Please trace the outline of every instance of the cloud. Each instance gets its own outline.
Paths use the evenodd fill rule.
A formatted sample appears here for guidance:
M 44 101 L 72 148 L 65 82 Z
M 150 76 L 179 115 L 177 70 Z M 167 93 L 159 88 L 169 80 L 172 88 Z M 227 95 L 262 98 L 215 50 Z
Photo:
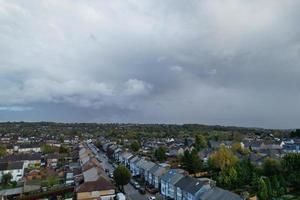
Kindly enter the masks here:
M 1 106 L 0 109 L 0 111 L 6 111 L 19 112 L 28 111 L 34 109 L 31 107 L 15 106 L 10 106 L 10 107 L 8 106 L 4 107 L 6 106 Z
M 253 1 L 223 0 L 211 1 L 207 0 L 184 2 L 178 0 L 154 1 L 119 0 L 108 2 L 103 0 L 79 1 L 54 0 L 34 1 L 0 0 L 0 106 L 2 111 L 1 120 L 58 120 L 66 121 L 161 122 L 180 123 L 184 122 L 272 127 L 297 127 L 300 107 L 298 107 L 300 78 L 300 29 L 298 25 L 300 16 L 298 9 L 300 3 L 292 0 L 282 1 Z M 18 106 L 33 108 L 8 115 L 9 108 Z M 63 113 L 72 113 L 71 117 Z M 59 111 L 53 111 L 59 106 Z
M 149 93 L 153 86 L 150 84 L 140 80 L 136 79 L 129 79 L 125 84 L 125 88 L 124 93 L 127 95 L 144 95 Z
M 184 69 L 180 66 L 176 65 L 175 66 L 171 66 L 170 69 L 172 71 L 176 72 L 180 72 Z

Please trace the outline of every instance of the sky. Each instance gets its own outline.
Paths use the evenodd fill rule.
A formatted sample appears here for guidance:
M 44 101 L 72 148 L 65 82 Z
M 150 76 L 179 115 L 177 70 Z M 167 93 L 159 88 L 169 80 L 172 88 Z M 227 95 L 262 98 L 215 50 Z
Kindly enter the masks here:
M 186 1 L 176 0 L 39 0 L 0 0 L 0 121 L 42 121 L 75 122 L 168 123 L 189 123 L 212 124 L 272 128 L 299 128 L 300 109 L 300 1 L 290 0 L 279 1 L 269 0 L 192 0 Z

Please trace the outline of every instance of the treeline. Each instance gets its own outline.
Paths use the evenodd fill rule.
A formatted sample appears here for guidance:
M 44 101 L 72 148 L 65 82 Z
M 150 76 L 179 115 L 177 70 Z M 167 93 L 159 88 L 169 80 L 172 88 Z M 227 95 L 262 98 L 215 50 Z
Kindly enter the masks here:
M 137 138 L 145 136 L 162 137 L 183 136 L 181 137 L 193 136 L 199 133 L 208 134 L 219 133 L 215 135 L 220 135 L 220 133 L 227 134 L 239 133 L 244 134 L 252 133 L 253 134 L 265 134 L 286 135 L 290 131 L 277 130 L 254 128 L 233 127 L 219 126 L 213 126 L 197 124 L 185 124 L 181 125 L 171 124 L 128 124 L 106 123 L 102 124 L 94 123 L 65 123 L 43 122 L 4 122 L 0 124 L 0 133 L 17 133 L 20 135 L 29 135 L 52 134 L 59 134 L 70 135 L 83 134 L 87 133 L 95 135 L 102 135 L 106 136 L 119 137 L 121 133 L 123 135 L 128 135 L 128 137 Z
M 264 159 L 262 166 L 256 166 L 252 164 L 249 157 L 246 154 L 243 159 L 238 159 L 232 150 L 222 147 L 210 157 L 207 170 L 209 171 L 214 180 L 217 180 L 217 184 L 224 188 L 239 191 L 249 191 L 251 195 L 257 195 L 260 200 L 266 200 L 280 197 L 290 191 L 299 191 L 300 187 L 300 154 L 286 154 L 281 160 L 277 160 L 270 158 Z

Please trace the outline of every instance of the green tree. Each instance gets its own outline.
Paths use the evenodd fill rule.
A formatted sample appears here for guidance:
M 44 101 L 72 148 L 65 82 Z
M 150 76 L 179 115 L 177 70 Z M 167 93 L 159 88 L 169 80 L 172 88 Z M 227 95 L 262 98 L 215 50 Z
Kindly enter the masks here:
M 290 135 L 292 137 L 300 137 L 300 129 L 296 129 L 296 130 L 291 132 Z
M 232 148 L 231 148 L 233 152 L 237 152 L 241 154 L 246 155 L 250 153 L 250 150 L 246 148 L 243 148 L 240 142 L 236 143 L 235 142 L 232 146 Z
M 286 193 L 286 188 L 285 181 L 282 175 L 275 175 L 270 178 L 270 182 L 272 189 L 272 197 L 280 197 Z
M 269 178 L 265 178 L 265 181 L 264 179 L 267 188 L 268 194 L 269 197 L 273 197 L 274 196 L 273 191 L 273 189 Z
M 236 169 L 232 166 L 228 167 L 226 167 L 221 170 L 219 176 L 219 180 L 222 185 L 226 187 L 231 188 L 236 184 L 237 180 L 238 177 L 236 176 L 238 175 Z
M 164 147 L 160 147 L 156 149 L 154 153 L 154 157 L 157 158 L 155 159 L 161 162 L 165 161 L 167 158 L 166 153 L 166 149 Z
M 57 177 L 53 175 L 52 175 L 48 177 L 46 181 L 47 181 L 47 187 L 51 187 L 55 185 L 59 184 L 59 180 L 58 177 Z
M 129 170 L 123 165 L 119 165 L 114 171 L 113 173 L 115 182 L 117 186 L 118 186 L 121 191 L 124 191 L 124 185 L 128 184 L 131 178 L 131 174 Z
M 69 153 L 69 149 L 67 147 L 63 145 L 61 145 L 59 149 L 59 153 Z
M 2 178 L 2 184 L 6 185 L 9 184 L 12 178 L 12 174 L 11 173 L 7 173 L 3 175 Z
M 202 169 L 202 162 L 199 157 L 196 150 L 194 150 L 190 152 L 189 150 L 185 150 L 184 154 L 181 159 L 181 163 L 183 168 L 187 171 L 192 174 L 194 174 L 198 172 Z
M 99 140 L 95 142 L 95 146 L 99 149 L 103 148 L 102 147 L 102 145 L 101 140 L 100 142 Z
M 264 175 L 268 176 L 268 177 L 280 174 L 282 171 L 281 165 L 280 161 L 270 158 L 266 158 L 264 161 L 263 166 L 263 171 Z
M 269 200 L 268 190 L 267 186 L 265 182 L 261 177 L 258 182 L 258 194 L 257 194 L 259 198 L 259 200 Z
M 236 168 L 238 178 L 237 181 L 240 186 L 244 186 L 250 184 L 254 174 L 255 173 L 254 168 L 254 167 L 251 162 L 248 156 L 237 163 Z
M 5 146 L 1 145 L 0 146 L 0 157 L 5 156 L 7 154 L 7 150 Z
M 282 165 L 285 177 L 288 185 L 294 187 L 299 190 L 300 188 L 300 154 L 294 153 L 290 153 L 286 155 L 285 155 L 282 160 Z
M 205 137 L 203 135 L 199 134 L 195 136 L 195 143 L 194 145 L 195 147 L 198 151 L 202 149 L 207 147 L 207 141 Z
M 53 153 L 55 152 L 55 148 L 49 145 L 43 145 L 41 148 L 42 153 L 46 154 Z
M 130 146 L 131 150 L 134 152 L 135 152 L 139 151 L 140 147 L 139 143 L 137 141 L 133 141 Z
M 226 167 L 230 167 L 235 165 L 238 161 L 238 158 L 233 154 L 231 150 L 223 146 L 219 149 L 219 150 L 213 153 L 209 160 L 209 164 L 212 168 L 220 170 Z

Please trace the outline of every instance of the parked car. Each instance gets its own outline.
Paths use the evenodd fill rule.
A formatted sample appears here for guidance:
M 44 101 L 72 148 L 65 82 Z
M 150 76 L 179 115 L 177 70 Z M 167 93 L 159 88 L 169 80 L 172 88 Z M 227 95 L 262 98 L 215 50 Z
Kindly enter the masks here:
M 140 194 L 144 194 L 142 195 L 146 194 L 146 192 L 144 188 L 139 188 L 139 190 L 138 190 Z
M 109 174 L 110 179 L 111 178 L 115 177 L 114 176 L 112 172 L 110 173 Z
M 149 196 L 147 200 L 155 200 L 157 199 L 153 196 L 150 196 L 150 198 Z
M 134 188 L 136 189 L 140 189 L 140 186 L 138 182 L 135 182 L 133 185 Z
M 109 173 L 109 169 L 106 168 L 105 171 L 107 173 Z

